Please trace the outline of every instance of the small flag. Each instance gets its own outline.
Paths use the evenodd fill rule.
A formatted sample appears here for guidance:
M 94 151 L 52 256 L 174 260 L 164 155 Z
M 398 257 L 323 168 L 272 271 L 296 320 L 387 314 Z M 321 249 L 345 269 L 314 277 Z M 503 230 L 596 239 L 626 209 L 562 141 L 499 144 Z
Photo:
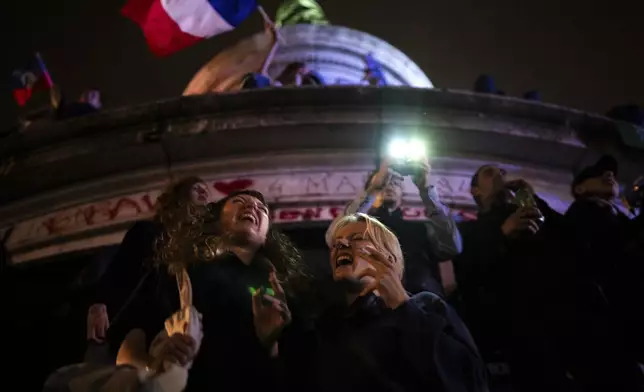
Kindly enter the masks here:
M 35 56 L 30 65 L 24 68 L 15 70 L 12 75 L 13 85 L 13 97 L 19 106 L 25 106 L 27 102 L 38 88 L 49 89 L 53 86 L 53 82 L 40 55 L 36 52 Z
M 129 0 L 120 12 L 140 26 L 151 50 L 156 56 L 165 56 L 190 46 L 197 42 L 234 29 L 246 19 L 257 9 L 256 0 Z

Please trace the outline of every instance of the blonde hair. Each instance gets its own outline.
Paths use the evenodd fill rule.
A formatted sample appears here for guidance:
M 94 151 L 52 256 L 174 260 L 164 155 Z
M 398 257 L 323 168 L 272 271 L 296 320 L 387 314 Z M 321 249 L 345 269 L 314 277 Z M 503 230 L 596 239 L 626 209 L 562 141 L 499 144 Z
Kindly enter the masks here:
M 404 269 L 404 259 L 401 247 L 397 237 L 394 233 L 378 220 L 362 213 L 356 213 L 341 217 L 333 222 L 326 234 L 326 241 L 328 246 L 331 247 L 336 233 L 341 229 L 353 223 L 362 222 L 366 222 L 366 229 L 364 233 L 365 239 L 371 242 L 377 250 L 383 252 L 387 255 L 393 257 L 394 265 L 401 279 Z

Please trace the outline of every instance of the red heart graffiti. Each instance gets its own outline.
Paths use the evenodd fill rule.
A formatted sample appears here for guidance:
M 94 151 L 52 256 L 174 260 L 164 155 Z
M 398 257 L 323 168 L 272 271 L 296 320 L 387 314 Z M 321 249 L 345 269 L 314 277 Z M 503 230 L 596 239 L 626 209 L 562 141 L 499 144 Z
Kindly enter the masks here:
M 228 195 L 236 191 L 244 190 L 250 188 L 255 182 L 251 179 L 236 179 L 236 180 L 225 182 L 227 181 L 218 181 L 213 184 L 214 188 L 218 191 L 223 194 Z

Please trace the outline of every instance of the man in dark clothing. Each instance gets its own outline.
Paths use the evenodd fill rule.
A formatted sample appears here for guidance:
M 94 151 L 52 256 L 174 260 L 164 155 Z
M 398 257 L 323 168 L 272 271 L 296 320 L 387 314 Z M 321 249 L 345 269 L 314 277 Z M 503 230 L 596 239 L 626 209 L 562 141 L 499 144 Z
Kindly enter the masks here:
M 461 251 L 461 237 L 455 222 L 447 207 L 442 204 L 434 187 L 429 184 L 429 164 L 425 162 L 413 180 L 419 192 L 422 201 L 426 208 L 425 213 L 429 221 L 424 222 L 404 221 L 401 207 L 403 196 L 403 177 L 389 168 L 387 162 L 383 162 L 379 170 L 373 174 L 365 186 L 365 192 L 350 203 L 344 211 L 345 215 L 358 212 L 368 214 L 376 218 L 396 234 L 400 242 L 406 261 L 405 273 L 403 279 L 404 287 L 411 293 L 427 291 L 442 295 L 443 291 L 439 266 L 439 262 L 448 262 Z
M 511 184 L 506 182 L 504 170 L 493 165 L 485 165 L 478 169 L 471 181 L 471 192 L 479 208 L 478 220 L 464 223 L 460 226 L 463 239 L 463 253 L 455 259 L 456 278 L 463 301 L 463 314 L 485 356 L 489 361 L 492 352 L 501 350 L 510 363 L 513 382 L 522 391 L 562 390 L 566 384 L 565 369 L 558 364 L 559 356 L 554 347 L 556 342 L 553 336 L 553 310 L 558 304 L 563 266 L 556 262 L 557 248 L 552 239 L 557 239 L 562 217 L 537 196 L 525 181 L 519 180 Z M 532 194 L 538 208 L 520 208 L 512 203 L 512 192 L 509 185 L 517 190 L 522 187 Z
M 471 192 L 479 208 L 478 221 L 467 222 L 461 227 L 464 243 L 463 253 L 455 262 L 458 283 L 465 303 L 464 315 L 485 355 L 493 348 L 503 350 L 510 364 L 512 381 L 519 391 L 568 390 L 567 370 L 586 391 L 625 391 L 630 389 L 613 344 L 608 316 L 597 299 L 601 293 L 579 281 L 565 246 L 566 223 L 563 217 L 535 194 L 529 184 L 522 180 L 506 181 L 504 170 L 493 165 L 483 165 L 472 177 Z M 530 192 L 537 208 L 523 208 L 513 204 L 515 191 L 520 189 Z
M 565 215 L 570 225 L 571 242 L 577 271 L 586 281 L 599 287 L 605 296 L 605 302 L 616 312 L 626 331 L 625 346 L 631 347 L 630 352 L 637 356 L 640 361 L 644 360 L 644 339 L 642 335 L 644 320 L 639 309 L 644 298 L 641 282 L 644 277 L 644 250 L 642 239 L 644 231 L 644 215 L 633 219 L 627 210 L 623 209 L 616 202 L 619 192 L 619 186 L 615 177 L 618 171 L 617 161 L 612 156 L 603 156 L 593 165 L 585 168 L 575 176 L 571 190 L 575 199 Z M 618 329 L 616 335 L 623 335 Z

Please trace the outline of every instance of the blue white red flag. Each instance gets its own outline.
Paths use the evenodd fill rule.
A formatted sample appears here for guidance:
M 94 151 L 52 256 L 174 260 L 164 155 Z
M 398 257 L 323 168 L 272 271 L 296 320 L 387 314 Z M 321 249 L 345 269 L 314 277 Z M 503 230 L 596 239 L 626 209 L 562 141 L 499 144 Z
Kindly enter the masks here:
M 234 29 L 246 19 L 253 12 L 257 9 L 257 0 L 129 0 L 120 12 L 140 26 L 151 50 L 156 56 L 165 56 L 192 45 L 197 42 Z
M 24 106 L 31 97 L 34 91 L 40 88 L 45 89 L 49 89 L 53 86 L 53 82 L 49 73 L 40 55 L 36 53 L 35 57 L 27 67 L 15 70 L 12 75 L 13 89 L 13 97 L 19 106 Z

